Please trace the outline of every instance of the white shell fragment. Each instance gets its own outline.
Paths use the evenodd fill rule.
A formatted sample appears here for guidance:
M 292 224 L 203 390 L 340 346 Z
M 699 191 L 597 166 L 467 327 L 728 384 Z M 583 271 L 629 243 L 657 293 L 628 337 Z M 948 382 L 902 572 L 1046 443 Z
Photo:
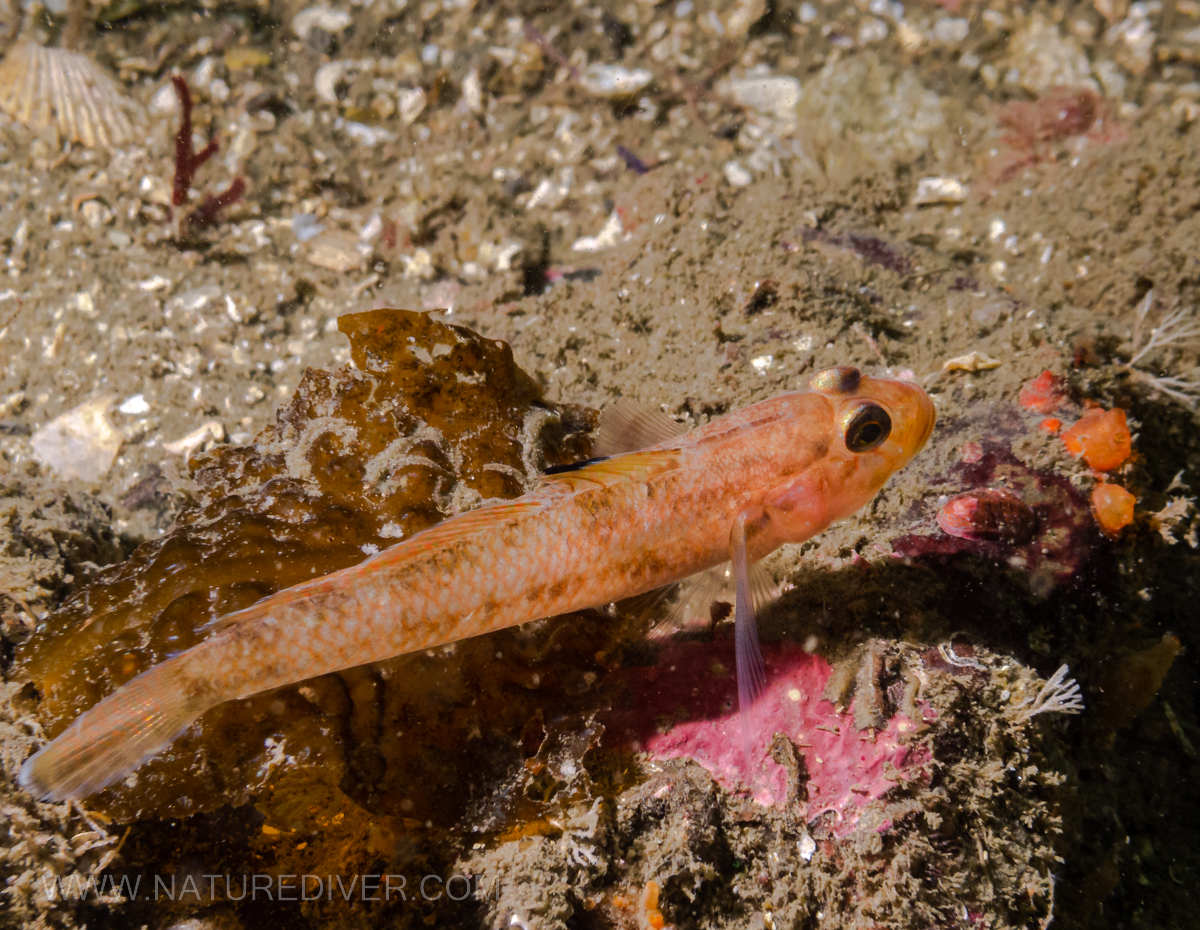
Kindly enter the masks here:
M 352 19 L 349 13 L 344 11 L 313 7 L 302 11 L 293 18 L 292 25 L 293 30 L 300 39 L 307 41 L 311 32 L 314 27 L 321 29 L 325 32 L 334 35 L 346 29 L 351 24 Z
M 594 63 L 582 73 L 580 80 L 585 89 L 598 96 L 613 98 L 631 97 L 649 85 L 653 79 L 652 73 L 644 69 L 630 69 L 618 66 Z
M 931 177 L 919 179 L 913 200 L 913 204 L 917 206 L 940 204 L 955 204 L 965 202 L 967 195 L 967 188 L 962 182 L 956 179 L 947 177 Z
M 340 61 L 332 61 L 324 64 L 318 68 L 314 77 L 314 88 L 317 94 L 323 101 L 333 104 L 338 103 L 337 85 L 345 73 L 346 69 L 345 63 Z
M 360 269 L 364 266 L 365 259 L 364 250 L 369 254 L 371 247 L 362 243 L 351 233 L 338 230 L 333 230 L 321 234 L 314 239 L 308 255 L 308 261 L 316 266 L 340 273 Z
M 736 160 L 731 160 L 724 165 L 723 172 L 727 180 L 732 186 L 739 187 L 748 186 L 752 181 L 752 174 Z
M 140 415 L 149 412 L 150 406 L 145 399 L 143 394 L 139 393 L 131 396 L 121 403 L 117 409 L 121 413 L 127 415 Z
M 60 48 L 44 48 L 29 42 L 20 42 L 11 49 L 0 64 L 0 109 L 19 122 L 35 131 L 53 127 L 62 138 L 91 147 L 119 147 L 140 137 L 144 114 L 139 104 L 126 96 L 115 82 L 85 55 Z
M 108 411 L 116 399 L 111 396 L 103 396 L 87 401 L 39 428 L 31 437 L 34 460 L 51 469 L 59 478 L 94 483 L 101 479 L 112 467 L 123 439 L 108 418 Z
M 943 363 L 942 370 L 946 372 L 953 371 L 964 371 L 971 372 L 998 368 L 1002 362 L 978 351 L 973 351 L 968 354 L 952 358 Z
M 419 87 L 409 89 L 402 89 L 398 95 L 399 114 L 404 125 L 410 125 L 418 118 L 425 108 L 427 101 L 426 91 Z
M 221 422 L 215 419 L 206 421 L 199 427 L 178 440 L 168 443 L 164 443 L 163 448 L 167 453 L 184 457 L 185 459 L 195 452 L 211 444 L 223 441 L 226 433 Z
M 789 127 L 794 127 L 797 122 L 797 107 L 800 102 L 802 94 L 800 82 L 796 78 L 788 76 L 766 76 L 731 80 L 728 85 L 730 94 L 741 104 L 768 116 Z
M 597 235 L 592 237 L 581 237 L 572 244 L 572 250 L 579 252 L 598 252 L 616 245 L 621 239 L 624 232 L 622 223 L 618 214 L 614 211 Z

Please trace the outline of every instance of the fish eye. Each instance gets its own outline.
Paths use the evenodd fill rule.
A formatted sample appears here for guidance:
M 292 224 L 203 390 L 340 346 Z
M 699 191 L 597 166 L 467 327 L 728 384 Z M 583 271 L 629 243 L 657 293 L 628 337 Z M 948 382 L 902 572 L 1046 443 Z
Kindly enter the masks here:
M 847 413 L 844 419 L 844 439 L 847 449 L 854 453 L 865 453 L 878 447 L 889 437 L 892 425 L 890 417 L 884 409 L 875 404 L 865 404 L 856 407 Z

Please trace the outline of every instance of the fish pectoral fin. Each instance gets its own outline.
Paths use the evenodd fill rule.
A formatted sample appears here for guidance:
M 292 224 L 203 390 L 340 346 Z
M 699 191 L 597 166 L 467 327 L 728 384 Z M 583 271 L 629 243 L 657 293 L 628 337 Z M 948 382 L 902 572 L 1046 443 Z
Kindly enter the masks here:
M 746 547 L 746 515 L 742 513 L 735 518 L 730 537 L 730 544 L 735 590 L 735 648 L 740 717 L 744 757 L 747 768 L 746 775 L 749 782 L 753 786 L 754 767 L 752 749 L 762 728 L 754 712 L 754 705 L 766 688 L 766 673 L 758 638 L 754 604 L 754 598 Z
M 705 628 L 722 619 L 731 611 L 733 602 L 732 572 L 729 563 L 723 563 L 710 569 L 694 574 L 671 586 L 662 590 L 664 594 L 675 592 L 676 598 L 667 614 L 651 629 L 649 636 L 653 639 L 664 639 L 681 632 L 689 632 Z M 726 605 L 724 613 L 720 608 L 722 604 Z
M 686 431 L 687 427 L 675 421 L 663 412 L 629 399 L 620 399 L 611 404 L 602 412 L 593 445 L 593 455 L 599 457 L 615 455 L 642 450 L 676 437 Z
M 678 466 L 679 452 L 672 450 L 623 454 L 612 458 L 602 459 L 579 469 L 544 476 L 533 494 L 535 498 L 539 496 L 551 498 L 559 494 L 612 486 L 628 482 L 644 481 Z

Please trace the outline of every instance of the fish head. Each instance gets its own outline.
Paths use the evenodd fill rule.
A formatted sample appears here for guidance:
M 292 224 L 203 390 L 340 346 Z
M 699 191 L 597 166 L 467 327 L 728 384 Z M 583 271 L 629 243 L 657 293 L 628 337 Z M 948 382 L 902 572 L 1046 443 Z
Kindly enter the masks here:
M 908 381 L 867 377 L 854 367 L 840 366 L 819 371 L 809 382 L 809 390 L 822 396 L 828 404 L 830 438 L 826 453 L 817 464 L 830 521 L 840 519 L 857 511 L 873 497 L 893 473 L 908 464 L 929 440 L 936 418 L 936 412 L 930 397 L 918 384 Z

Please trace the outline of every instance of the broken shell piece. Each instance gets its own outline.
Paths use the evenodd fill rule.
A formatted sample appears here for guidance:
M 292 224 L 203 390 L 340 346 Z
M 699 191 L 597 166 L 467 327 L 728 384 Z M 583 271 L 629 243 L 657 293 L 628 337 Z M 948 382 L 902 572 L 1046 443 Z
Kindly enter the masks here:
M 652 73 L 643 69 L 629 69 L 614 65 L 592 64 L 583 73 L 580 80 L 585 89 L 598 96 L 617 99 L 634 95 L 649 85 L 653 79 Z
M 430 280 L 436 275 L 437 271 L 433 263 L 431 254 L 424 248 L 416 249 L 412 256 L 401 255 L 400 259 L 404 265 L 403 274 L 405 278 L 413 279 Z
M 129 397 L 118 407 L 118 411 L 123 414 L 132 416 L 141 415 L 149 412 L 151 408 L 145 399 L 143 394 L 139 393 Z
M 951 497 L 937 513 L 937 521 L 940 528 L 949 535 L 972 540 L 999 541 L 1021 546 L 1032 539 L 1037 527 L 1037 519 L 1032 509 L 1013 491 L 1006 489 L 976 489 Z
M 347 232 L 335 230 L 322 233 L 314 239 L 308 255 L 308 262 L 322 268 L 341 273 L 363 268 L 365 259 L 364 248 L 369 251 L 371 247 L 362 243 L 354 236 Z
M 973 351 L 965 355 L 952 358 L 943 363 L 942 371 L 946 372 L 953 371 L 966 371 L 970 372 L 994 369 L 1002 365 L 1001 361 L 990 357 L 983 353 L 977 351 Z
M 176 441 L 169 443 L 164 443 L 163 448 L 169 454 L 182 456 L 186 459 L 193 453 L 213 443 L 224 441 L 225 431 L 221 422 L 217 420 L 207 420 L 199 427 Z
M 967 188 L 963 183 L 953 178 L 943 177 L 931 177 L 919 179 L 913 202 L 916 206 L 943 204 L 955 204 L 964 202 L 967 197 Z
M 324 32 L 334 35 L 343 31 L 350 25 L 352 20 L 350 14 L 345 11 L 314 7 L 302 11 L 294 16 L 292 24 L 293 31 L 300 39 L 307 41 L 313 28 L 321 28 Z
M 425 109 L 427 101 L 427 95 L 421 87 L 409 89 L 404 89 L 399 92 L 398 97 L 399 112 L 404 125 L 411 125 Z
M 66 140 L 80 142 L 89 147 L 119 147 L 139 137 L 144 115 L 140 105 L 126 96 L 114 81 L 85 55 L 60 48 L 44 48 L 29 42 L 21 42 L 11 49 L 0 64 L 0 110 L 34 131 L 52 127 Z
M 800 82 L 793 76 L 763 76 L 731 80 L 728 84 L 729 93 L 741 104 L 771 117 L 787 127 L 794 127 L 798 121 L 796 109 L 800 102 L 802 94 Z
M 324 64 L 318 68 L 314 77 L 314 87 L 318 96 L 325 102 L 334 104 L 338 103 L 337 85 L 346 72 L 346 66 L 344 62 L 338 61 L 332 61 Z
M 60 478 L 95 483 L 111 469 L 122 442 L 121 434 L 115 429 L 107 414 L 115 399 L 110 395 L 87 401 L 39 428 L 32 436 L 31 443 L 35 460 L 50 469 Z
M 615 209 L 605 224 L 595 237 L 581 237 L 572 244 L 572 250 L 582 252 L 596 252 L 612 247 L 620 241 L 624 233 L 623 225 L 618 214 Z

